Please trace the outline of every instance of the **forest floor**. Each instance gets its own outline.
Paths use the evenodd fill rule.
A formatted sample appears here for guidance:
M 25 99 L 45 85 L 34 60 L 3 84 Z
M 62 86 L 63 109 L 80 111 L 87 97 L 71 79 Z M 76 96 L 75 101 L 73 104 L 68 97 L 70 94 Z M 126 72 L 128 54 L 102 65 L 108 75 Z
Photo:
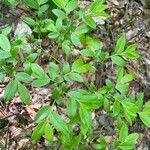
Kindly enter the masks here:
M 132 83 L 131 93 L 135 93 L 139 91 L 143 91 L 145 95 L 145 101 L 150 100 L 150 34 L 150 10 L 144 8 L 140 1 L 136 0 L 106 0 L 108 7 L 107 11 L 111 14 L 111 18 L 106 22 L 100 21 L 102 20 L 97 20 L 98 24 L 98 29 L 95 34 L 98 38 L 102 39 L 102 42 L 105 48 L 112 50 L 115 42 L 120 33 L 125 33 L 129 43 L 138 43 L 138 50 L 141 56 L 139 60 L 133 61 L 132 63 L 128 62 L 127 69 L 135 72 L 137 77 Z M 30 135 L 34 126 L 34 118 L 37 111 L 43 104 L 48 102 L 51 95 L 51 92 L 49 88 L 37 88 L 31 90 L 32 103 L 28 106 L 23 106 L 19 99 L 20 98 L 15 97 L 11 103 L 7 104 L 0 101 L 0 150 L 2 146 L 10 150 L 37 149 L 41 150 L 47 149 L 48 144 L 45 140 L 41 140 L 38 144 L 30 141 Z M 15 10 L 11 10 L 7 7 L 2 7 L 0 12 L 3 17 L 4 18 L 0 18 L 0 29 L 7 24 L 13 25 L 13 32 L 15 32 L 21 23 L 21 16 L 26 12 L 21 6 L 17 6 Z M 137 150 L 150 150 L 150 129 L 143 126 L 136 122 L 130 130 L 140 133 L 140 138 L 137 144 Z M 113 122 L 108 114 L 103 114 L 100 112 L 95 113 L 95 117 L 97 129 L 103 126 L 107 133 L 107 140 L 110 141 L 113 139 Z M 103 79 L 104 80 L 107 78 L 113 78 L 113 69 L 109 63 L 104 64 L 102 70 L 100 67 L 97 79 L 97 84 L 101 84 L 104 82 L 99 80 L 101 72 L 105 72 Z M 0 100 L 1 100 L 4 93 L 5 84 L 0 84 Z M 47 61 L 44 53 L 42 59 L 42 66 L 46 65 Z M 82 4 L 83 5 L 90 3 L 90 1 L 83 1 Z M 42 43 L 46 42 L 46 38 L 44 42 Z M 49 44 L 45 43 L 49 46 Z

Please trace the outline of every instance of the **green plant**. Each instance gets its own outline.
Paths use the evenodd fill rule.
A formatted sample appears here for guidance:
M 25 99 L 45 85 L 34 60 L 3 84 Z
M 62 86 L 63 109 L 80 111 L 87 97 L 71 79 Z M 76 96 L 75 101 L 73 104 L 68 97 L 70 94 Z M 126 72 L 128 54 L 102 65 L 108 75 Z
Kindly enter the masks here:
M 52 55 L 52 59 L 46 71 L 40 65 L 36 63 L 36 60 L 43 50 L 39 43 L 39 48 L 32 50 L 32 44 L 28 42 L 26 35 L 22 34 L 9 41 L 6 34 L 8 32 L 3 32 L 0 35 L 0 66 L 0 79 L 3 80 L 5 76 L 9 76 L 10 80 L 5 89 L 4 100 L 9 101 L 18 93 L 22 101 L 26 104 L 30 104 L 30 92 L 26 87 L 31 84 L 34 87 L 41 87 L 47 85 L 53 85 L 51 99 L 53 102 L 51 106 L 49 105 L 43 106 L 37 113 L 35 119 L 36 126 L 32 134 L 32 140 L 39 140 L 42 136 L 49 141 L 52 142 L 56 136 L 64 149 L 87 149 L 89 144 L 96 149 L 105 149 L 109 146 L 106 141 L 102 131 L 101 132 L 97 141 L 96 144 L 93 142 L 94 138 L 93 131 L 93 122 L 92 113 L 101 108 L 107 113 L 111 115 L 114 120 L 114 130 L 116 134 L 111 146 L 116 150 L 122 149 L 123 150 L 133 149 L 138 138 L 138 133 L 128 133 L 128 127 L 132 125 L 139 117 L 146 126 L 150 127 L 150 103 L 148 102 L 143 105 L 144 101 L 144 93 L 137 93 L 136 98 L 129 94 L 130 81 L 134 79 L 135 76 L 133 72 L 127 73 L 125 69 L 126 64 L 126 60 L 138 59 L 139 55 L 136 51 L 137 45 L 133 44 L 129 45 L 126 40 L 126 37 L 123 35 L 117 40 L 114 52 L 111 54 L 101 49 L 101 41 L 93 37 L 92 31 L 96 29 L 96 23 L 93 17 L 100 17 L 104 19 L 110 16 L 105 11 L 107 7 L 102 0 L 95 0 L 90 6 L 83 10 L 78 8 L 79 0 L 52 0 L 57 7 L 51 11 L 57 16 L 54 19 L 41 17 L 41 20 L 44 25 L 42 27 L 35 20 L 29 17 L 24 18 L 25 22 L 32 26 L 33 30 L 41 37 L 41 33 L 46 33 L 42 36 L 48 35 L 49 39 L 54 41 L 57 46 L 53 50 Z M 94 73 L 96 69 L 96 65 L 105 62 L 106 60 L 110 60 L 116 65 L 116 79 L 113 81 L 107 79 L 105 85 L 100 88 L 97 87 L 86 78 L 85 73 L 92 72 Z M 36 10 L 34 11 L 38 14 L 42 6 L 49 5 L 46 0 L 28 1 L 27 5 Z M 62 106 L 66 111 L 66 118 L 61 117 L 53 108 L 58 105 Z M 58 52 L 63 49 L 64 63 L 60 62 L 56 57 L 56 53 L 60 53 Z M 78 58 L 74 58 L 72 49 L 78 49 L 79 51 Z M 68 85 L 71 83 L 75 83 L 76 81 L 80 85 L 73 89 Z M 74 130 L 74 126 L 79 126 L 76 132 Z M 58 133 L 57 135 L 53 134 L 55 129 Z M 72 58 L 73 62 L 67 61 Z M 46 9 L 42 13 L 48 10 Z

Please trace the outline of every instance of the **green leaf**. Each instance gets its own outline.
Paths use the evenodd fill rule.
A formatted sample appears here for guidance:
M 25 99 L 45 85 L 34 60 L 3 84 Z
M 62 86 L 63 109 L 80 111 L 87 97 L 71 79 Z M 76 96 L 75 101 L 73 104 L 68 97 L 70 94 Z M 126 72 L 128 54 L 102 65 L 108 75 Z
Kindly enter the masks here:
M 54 39 L 58 38 L 60 34 L 58 33 L 60 32 L 52 32 L 48 34 L 48 36 L 50 39 Z
M 113 108 L 113 114 L 115 117 L 118 116 L 121 110 L 120 106 L 120 102 L 117 100 L 115 100 Z
M 126 43 L 126 39 L 125 35 L 123 35 L 118 39 L 115 49 L 115 53 L 118 54 L 119 54 L 124 51 L 124 50 Z
M 69 116 L 70 117 L 74 117 L 76 115 L 77 111 L 77 104 L 76 100 L 71 98 L 72 99 L 68 99 L 67 104 L 67 113 Z
M 31 82 L 32 80 L 32 78 L 30 77 L 31 76 L 24 72 L 18 72 L 15 76 L 17 80 L 24 82 Z
M 96 0 L 91 4 L 89 9 L 90 13 L 94 13 L 99 12 L 99 11 L 103 5 L 102 5 L 104 1 L 105 0 Z
M 0 35 L 0 46 L 4 51 L 8 51 L 8 53 L 11 49 L 11 46 L 9 41 L 7 37 L 5 35 L 1 34 Z
M 94 57 L 95 54 L 94 51 L 93 51 L 89 49 L 84 49 L 80 51 L 80 54 L 84 55 L 82 56 L 90 57 Z
M 33 76 L 37 78 L 44 78 L 45 77 L 45 73 L 43 69 L 42 70 L 42 66 L 41 68 L 38 64 L 34 63 L 30 65 L 32 66 L 31 67 L 33 74 Z
M 117 65 L 122 67 L 125 66 L 125 61 L 119 56 L 114 55 L 110 57 L 112 58 L 111 59 L 113 63 L 117 64 Z
M 53 62 L 52 61 L 49 65 L 48 70 L 49 75 L 52 80 L 55 80 L 58 75 L 59 71 L 59 66 Z
M 142 109 L 144 98 L 144 93 L 140 92 L 141 93 L 137 93 L 136 96 L 136 102 L 135 103 L 136 105 L 139 109 L 140 111 Z
M 120 130 L 119 135 L 119 139 L 122 143 L 124 140 L 128 135 L 128 126 L 125 124 L 123 124 Z
M 60 115 L 55 112 L 51 112 L 49 115 L 50 121 L 51 123 L 54 127 L 55 128 L 59 131 L 65 134 L 68 133 L 70 133 L 71 130 L 70 129 L 66 122 L 64 121 Z
M 88 130 L 90 131 L 92 126 L 92 121 L 91 123 L 92 119 L 92 116 L 90 111 L 86 109 L 83 105 L 80 105 L 79 109 L 79 113 L 81 122 L 81 133 L 82 131 L 83 135 L 87 135 L 85 134 L 89 131 Z
M 45 129 L 45 120 L 44 120 L 38 124 L 34 129 L 32 134 L 31 139 L 36 141 L 39 140 L 44 133 Z
M 63 74 L 66 74 L 70 72 L 70 66 L 68 62 L 64 62 L 63 67 Z
M 65 8 L 66 13 L 68 14 L 72 11 L 76 9 L 78 5 L 78 0 L 72 0 L 70 1 L 69 1 Z
M 122 84 L 132 81 L 134 79 L 134 75 L 132 74 L 127 74 L 121 78 L 121 82 Z
M 45 3 L 49 1 L 47 0 L 37 0 L 38 4 L 41 5 L 45 4 Z
M 61 8 L 65 8 L 65 7 L 69 0 L 62 0 L 64 1 L 60 0 L 52 0 L 57 6 Z
M 144 124 L 148 127 L 150 127 L 150 101 L 146 103 L 142 112 L 139 112 L 140 119 L 141 119 Z
M 110 110 L 110 103 L 108 99 L 106 97 L 104 100 L 103 106 L 104 104 L 104 110 L 107 112 L 111 111 Z
M 71 35 L 71 39 L 72 43 L 76 46 L 80 46 L 81 44 L 79 37 L 76 33 L 73 32 Z
M 134 148 L 135 143 L 137 140 L 139 136 L 137 133 L 133 133 L 129 135 L 124 139 L 124 143 L 123 141 L 119 147 L 122 149 L 126 150 L 130 150 Z
M 75 29 L 75 33 L 79 34 L 79 35 L 87 33 L 89 31 L 89 27 L 85 24 L 83 24 L 79 26 Z
M 48 118 L 48 116 L 51 112 L 51 107 L 49 106 L 44 106 L 41 108 L 40 109 L 37 113 L 35 117 L 35 122 L 38 123 L 45 119 L 47 116 Z
M 135 44 L 133 44 L 127 47 L 127 48 L 121 55 L 129 59 L 136 59 L 140 57 L 140 55 L 135 51 L 137 47 L 137 45 Z
M 75 60 L 75 61 L 72 65 L 71 70 L 75 72 L 82 73 L 83 73 L 93 70 L 93 66 L 90 64 L 84 64 L 83 60 L 82 59 L 79 59 Z
M 28 89 L 22 84 L 19 82 L 18 83 L 18 91 L 20 99 L 27 105 L 30 104 L 30 93 Z
M 119 67 L 117 71 L 117 83 L 120 83 L 122 78 L 124 75 L 124 67 Z
M 15 95 L 18 89 L 18 82 L 15 80 L 11 80 L 13 81 L 10 81 L 7 85 L 5 89 L 4 96 L 4 100 L 6 101 L 10 101 Z
M 53 132 L 53 130 L 49 123 L 46 123 L 44 131 L 44 136 L 49 142 L 53 141 L 54 137 Z
M 126 93 L 129 89 L 129 84 L 127 84 L 117 83 L 116 87 L 115 87 L 118 91 L 122 93 Z
M 103 135 L 100 135 L 100 137 L 98 141 L 99 141 L 99 144 L 96 144 L 95 147 L 96 150 L 102 150 L 106 149 L 107 143 Z
M 83 19 L 83 20 L 85 23 L 86 24 L 93 29 L 96 29 L 96 23 L 92 17 L 90 16 L 85 16 Z
M 68 80 L 68 79 L 71 80 L 75 81 L 82 82 L 84 81 L 82 76 L 80 74 L 72 72 L 71 72 L 66 75 L 68 76 L 64 76 L 65 80 L 69 81 Z
M 11 57 L 11 56 L 10 52 L 4 51 L 0 51 L 0 60 L 6 59 L 10 57 Z
M 49 84 L 50 80 L 47 76 L 46 78 L 40 78 L 33 81 L 32 84 L 33 87 L 41 87 L 46 85 Z
M 83 94 L 85 95 L 81 95 L 78 99 L 78 102 L 83 105 L 86 109 L 97 109 L 101 106 L 103 99 L 103 97 L 99 98 L 97 95 L 93 94 Z
M 138 108 L 134 103 L 127 101 L 123 101 L 122 106 L 123 106 L 124 114 L 126 119 L 130 124 L 131 125 L 132 125 L 132 121 L 136 118 L 138 110 Z
M 62 48 L 67 56 L 69 56 L 72 52 L 71 48 L 70 47 L 70 42 L 68 41 L 64 41 L 62 44 Z
M 24 16 L 23 21 L 29 25 L 33 26 L 36 25 L 36 21 L 30 17 L 25 17 Z
M 40 6 L 39 5 L 37 1 L 33 0 L 23 0 L 23 1 L 25 4 L 27 6 L 34 9 L 39 9 Z
M 58 18 L 65 19 L 66 17 L 66 13 L 60 9 L 53 9 L 52 11 Z

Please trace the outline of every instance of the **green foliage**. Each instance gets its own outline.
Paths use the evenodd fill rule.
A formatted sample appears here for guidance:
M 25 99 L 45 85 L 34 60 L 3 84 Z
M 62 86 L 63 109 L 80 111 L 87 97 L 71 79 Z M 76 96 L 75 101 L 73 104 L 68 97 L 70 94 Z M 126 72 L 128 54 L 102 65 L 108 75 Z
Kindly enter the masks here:
M 141 120 L 146 126 L 150 127 L 150 103 L 148 102 L 144 104 L 144 93 L 137 93 L 135 98 L 131 96 L 129 91 L 130 83 L 135 77 L 134 72 L 125 72 L 126 61 L 137 59 L 139 55 L 136 50 L 137 46 L 136 44 L 128 44 L 125 35 L 122 35 L 117 41 L 112 54 L 102 49 L 102 45 L 99 39 L 94 38 L 93 33 L 96 29 L 97 25 L 94 17 L 100 17 L 106 20 L 109 16 L 105 11 L 107 8 L 103 0 L 96 0 L 89 6 L 85 9 L 79 9 L 79 0 L 54 0 L 50 1 L 46 0 L 23 0 L 22 2 L 34 12 L 34 16 L 27 16 L 22 18 L 33 30 L 34 39 L 29 39 L 27 35 L 23 33 L 9 40 L 8 36 L 11 31 L 10 27 L 2 31 L 0 35 L 0 80 L 2 83 L 5 77 L 9 77 L 10 81 L 6 86 L 4 95 L 4 99 L 7 103 L 12 100 L 14 96 L 18 94 L 22 102 L 27 105 L 31 104 L 29 86 L 36 87 L 41 87 L 46 86 L 51 87 L 51 95 L 50 100 L 53 101 L 52 105 L 43 106 L 37 113 L 35 119 L 36 126 L 35 127 L 32 134 L 32 140 L 39 140 L 43 136 L 48 142 L 53 142 L 56 136 L 58 140 L 61 143 L 62 149 L 69 149 L 73 150 L 78 149 L 88 149 L 87 145 L 90 143 L 96 149 L 107 149 L 109 146 L 106 141 L 105 136 L 101 132 L 96 144 L 92 141 L 95 139 L 93 132 L 93 113 L 100 109 L 110 114 L 114 119 L 115 129 L 117 138 L 112 140 L 111 146 L 116 150 L 122 149 L 123 150 L 133 149 L 138 137 L 138 133 L 129 133 L 129 127 L 135 122 L 137 117 L 139 116 Z M 103 87 L 98 88 L 92 83 L 90 84 L 86 75 L 88 73 L 94 73 L 97 65 L 110 59 L 116 67 L 116 78 L 112 81 L 108 79 Z M 40 41 L 37 42 L 37 37 L 41 39 L 46 38 L 55 43 L 56 47 L 51 49 L 52 53 L 48 67 L 46 68 L 37 63 L 39 58 L 43 51 Z M 66 112 L 65 118 L 56 111 L 59 104 Z M 56 55 L 60 50 L 63 57 L 63 61 L 57 60 Z M 79 51 L 78 58 L 73 57 L 73 48 Z M 76 81 L 80 86 L 72 89 L 70 85 L 76 85 Z M 78 126 L 78 131 L 74 132 L 74 126 Z M 33 44 L 37 48 L 33 49 Z M 58 131 L 56 135 L 54 131 Z

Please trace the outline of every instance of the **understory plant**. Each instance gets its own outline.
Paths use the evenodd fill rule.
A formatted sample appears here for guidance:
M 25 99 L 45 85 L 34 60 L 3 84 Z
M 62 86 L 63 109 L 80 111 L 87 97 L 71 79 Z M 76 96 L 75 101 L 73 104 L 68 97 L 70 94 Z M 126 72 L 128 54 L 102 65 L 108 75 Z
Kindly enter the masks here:
M 108 148 L 127 150 L 134 149 L 136 143 L 139 137 L 138 133 L 134 133 L 129 130 L 136 121 L 139 121 L 150 128 L 150 102 L 144 102 L 144 95 L 141 91 L 135 95 L 130 94 L 130 82 L 137 76 L 132 72 L 126 72 L 126 62 L 134 60 L 140 57 L 136 50 L 138 45 L 128 43 L 124 34 L 121 35 L 116 42 L 113 53 L 103 49 L 102 41 L 94 36 L 94 31 L 98 30 L 96 20 L 99 18 L 105 20 L 110 16 L 106 12 L 107 6 L 103 0 L 95 0 L 83 9 L 80 6 L 80 0 L 54 0 L 50 1 L 46 0 L 28 0 L 22 2 L 34 12 L 34 16 L 24 16 L 23 21 L 27 23 L 32 29 L 34 38 L 32 39 L 26 33 L 22 33 L 9 40 L 8 36 L 11 31 L 11 28 L 2 29 L 0 36 L 0 79 L 2 83 L 6 76 L 11 79 L 5 87 L 4 102 L 10 102 L 14 96 L 19 96 L 22 101 L 25 105 L 30 105 L 31 101 L 29 87 L 38 88 L 46 86 L 50 88 L 51 92 L 50 103 L 44 105 L 37 113 L 35 117 L 35 127 L 32 134 L 31 139 L 37 141 L 42 137 L 51 143 L 57 141 L 62 149 L 70 150 L 83 149 L 88 149 L 92 146 L 92 149 L 103 150 Z M 106 79 L 105 84 L 101 87 L 97 87 L 87 76 L 87 74 L 95 74 L 98 65 L 106 62 L 111 60 L 115 70 L 115 79 Z M 97 111 L 100 111 L 111 116 L 114 121 L 113 125 L 114 137 L 111 143 L 107 143 L 106 136 L 102 126 L 99 130 L 98 134 L 95 135 L 94 117 Z M 40 41 L 46 37 L 56 45 L 51 50 L 50 62 L 47 68 L 43 68 L 39 63 L 38 59 L 44 50 Z M 60 108 L 64 111 L 63 115 L 59 112 Z M 73 55 L 76 51 L 77 55 Z

